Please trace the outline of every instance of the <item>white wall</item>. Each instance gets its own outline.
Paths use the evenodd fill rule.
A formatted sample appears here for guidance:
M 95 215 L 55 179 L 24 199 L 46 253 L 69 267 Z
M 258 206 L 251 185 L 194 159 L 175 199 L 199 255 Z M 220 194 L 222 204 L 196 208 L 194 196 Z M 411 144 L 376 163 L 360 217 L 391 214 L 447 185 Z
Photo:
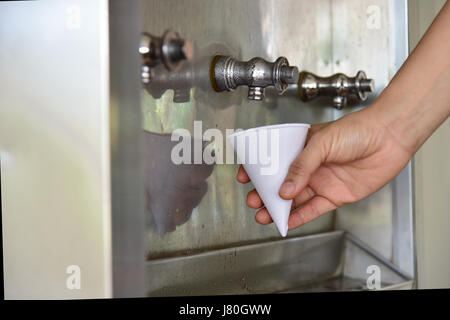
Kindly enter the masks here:
M 415 188 L 416 236 L 418 283 L 418 288 L 437 288 L 450 287 L 450 160 L 450 118 L 440 127 L 415 155 L 414 162 Z M 410 50 L 414 48 L 445 2 L 441 0 L 422 1 L 418 0 L 409 0 L 409 16 Z

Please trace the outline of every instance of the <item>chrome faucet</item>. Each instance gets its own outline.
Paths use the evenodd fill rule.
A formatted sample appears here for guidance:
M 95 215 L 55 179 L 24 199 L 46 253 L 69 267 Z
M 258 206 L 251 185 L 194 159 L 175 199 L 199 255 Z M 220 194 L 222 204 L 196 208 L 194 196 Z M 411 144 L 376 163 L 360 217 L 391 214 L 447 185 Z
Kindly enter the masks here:
M 141 71 L 141 80 L 143 84 L 149 84 L 154 76 L 152 73 L 152 69 L 162 63 L 168 71 L 178 71 L 186 60 L 191 60 L 193 56 L 193 46 L 191 41 L 181 38 L 178 33 L 172 30 L 167 30 L 161 37 L 155 36 L 148 33 L 142 33 L 139 48 L 139 52 L 143 60 Z
M 310 101 L 319 96 L 327 96 L 332 97 L 335 108 L 341 109 L 347 105 L 348 96 L 355 96 L 358 101 L 365 101 L 367 98 L 368 92 L 373 92 L 374 88 L 374 81 L 371 79 L 367 79 L 366 74 L 362 71 L 358 71 L 355 77 L 350 77 L 342 73 L 338 73 L 328 77 L 320 77 L 314 74 L 304 71 L 302 71 L 299 76 L 298 87 L 299 96 L 302 101 L 306 102 Z
M 273 63 L 258 57 L 252 59 L 246 62 L 240 61 L 228 56 L 217 56 L 213 58 L 211 66 L 211 79 L 214 90 L 218 92 L 225 91 L 231 91 L 235 89 L 239 86 L 248 86 L 248 99 L 253 100 L 264 100 L 264 89 L 269 86 L 274 86 L 280 96 L 287 88 L 289 84 L 294 84 L 298 82 L 299 72 L 297 67 L 290 66 L 286 58 L 280 57 Z

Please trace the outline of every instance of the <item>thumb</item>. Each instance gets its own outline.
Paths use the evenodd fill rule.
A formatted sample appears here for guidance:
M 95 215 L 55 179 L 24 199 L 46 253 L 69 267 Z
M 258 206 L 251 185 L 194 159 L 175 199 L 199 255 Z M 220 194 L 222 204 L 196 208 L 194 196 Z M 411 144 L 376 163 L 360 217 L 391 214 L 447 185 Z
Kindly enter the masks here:
M 284 182 L 281 187 L 279 193 L 282 198 L 289 200 L 293 198 L 308 185 L 311 176 L 319 167 L 323 162 L 325 158 L 323 149 L 325 151 L 323 139 L 317 134 L 312 136 L 306 146 L 290 166 L 289 170 Z

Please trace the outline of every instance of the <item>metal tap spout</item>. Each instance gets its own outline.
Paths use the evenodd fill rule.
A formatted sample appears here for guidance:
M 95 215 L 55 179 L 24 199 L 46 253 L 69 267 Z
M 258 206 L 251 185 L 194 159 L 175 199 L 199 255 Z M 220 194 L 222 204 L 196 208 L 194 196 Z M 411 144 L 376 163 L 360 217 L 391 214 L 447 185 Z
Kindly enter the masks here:
M 239 86 L 248 86 L 248 99 L 253 100 L 264 100 L 264 89 L 269 86 L 274 86 L 280 96 L 287 88 L 289 84 L 294 84 L 298 82 L 299 72 L 297 67 L 290 66 L 286 58 L 280 57 L 274 62 L 270 62 L 258 57 L 253 58 L 248 61 L 240 61 L 228 56 L 217 56 L 212 60 L 211 71 L 211 80 L 214 90 L 218 92 L 225 91 L 231 91 L 235 89 Z
M 358 101 L 365 101 L 369 92 L 374 92 L 374 81 L 371 79 L 367 79 L 366 74 L 362 71 L 358 71 L 355 77 L 350 77 L 344 74 L 340 73 L 335 74 L 329 77 L 320 77 L 307 71 L 302 71 L 299 76 L 298 89 L 300 98 L 302 101 L 307 102 L 319 96 L 328 96 L 333 98 L 333 104 L 337 109 L 341 109 L 347 105 L 348 97 L 355 96 Z

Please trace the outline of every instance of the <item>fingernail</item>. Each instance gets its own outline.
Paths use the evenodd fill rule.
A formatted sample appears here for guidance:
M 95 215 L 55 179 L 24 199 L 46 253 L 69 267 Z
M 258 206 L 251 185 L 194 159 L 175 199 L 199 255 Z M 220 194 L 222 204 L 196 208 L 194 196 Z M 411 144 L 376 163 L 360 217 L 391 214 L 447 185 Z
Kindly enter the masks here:
M 287 181 L 285 182 L 284 182 L 280 189 L 280 194 L 282 194 L 284 196 L 291 196 L 295 189 L 295 185 L 291 181 Z

